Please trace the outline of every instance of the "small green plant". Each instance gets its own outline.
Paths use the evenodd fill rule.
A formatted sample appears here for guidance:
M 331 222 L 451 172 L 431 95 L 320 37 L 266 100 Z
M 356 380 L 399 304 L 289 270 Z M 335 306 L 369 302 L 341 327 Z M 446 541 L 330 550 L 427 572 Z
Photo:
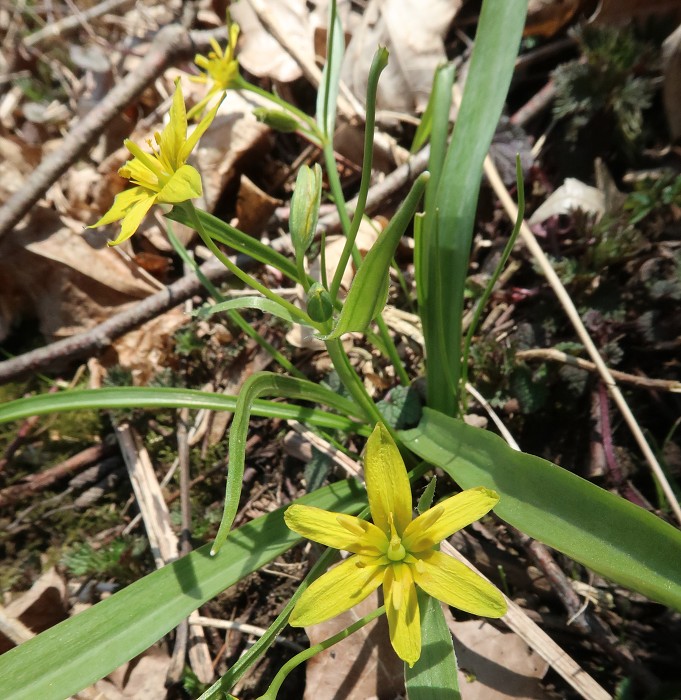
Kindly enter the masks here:
M 575 143 L 586 128 L 597 121 L 607 123 L 614 122 L 616 133 L 621 144 L 629 151 L 643 136 L 643 112 L 650 107 L 656 84 L 648 67 L 652 59 L 650 47 L 637 39 L 632 28 L 599 27 L 585 25 L 574 30 L 573 34 L 582 55 L 579 59 L 561 65 L 553 73 L 556 91 L 554 106 L 554 118 L 567 122 L 567 138 Z
M 366 206 L 371 176 L 377 88 L 389 54 L 382 47 L 377 50 L 368 79 L 363 167 L 355 211 L 348 212 L 335 160 L 334 135 L 344 36 L 333 0 L 330 4 L 327 56 L 314 118 L 240 77 L 235 56 L 237 29 L 230 27 L 228 46 L 196 61 L 206 72 L 207 98 L 187 112 L 179 82 L 176 87 L 168 124 L 148 149 L 126 140 L 132 159 L 119 170 L 134 186 L 120 194 L 96 226 L 122 221 L 113 245 L 131 237 L 152 205 L 173 205 L 166 218 L 194 227 L 202 242 L 252 294 L 229 299 L 202 277 L 215 303 L 207 313 L 227 312 L 240 329 L 269 352 L 283 371 L 256 372 L 245 381 L 236 396 L 177 387 L 115 387 L 32 397 L 0 406 L 0 422 L 55 411 L 130 407 L 187 408 L 231 411 L 224 510 L 214 541 L 133 583 L 74 619 L 68 620 L 0 658 L 0 683 L 6 698 L 59 698 L 71 695 L 148 647 L 209 599 L 308 538 L 351 551 L 353 556 L 328 573 L 335 554 L 325 551 L 262 637 L 201 698 L 207 700 L 225 696 L 289 623 L 303 625 L 332 617 L 383 585 L 387 604 L 334 636 L 302 652 L 284 665 L 264 697 L 274 699 L 285 675 L 298 664 L 349 635 L 381 613 L 387 614 L 393 647 L 405 664 L 406 689 L 410 700 L 460 697 L 451 636 L 437 598 L 475 614 L 503 616 L 508 602 L 495 586 L 435 549 L 439 541 L 493 509 L 497 517 L 607 578 L 681 610 L 681 533 L 655 515 L 544 460 L 512 449 L 495 434 L 468 425 L 461 419 L 473 333 L 501 269 L 488 282 L 467 335 L 462 326 L 467 271 L 483 164 L 508 90 L 525 20 L 526 0 L 484 1 L 462 104 L 450 142 L 449 120 L 454 70 L 448 65 L 435 74 L 429 118 L 417 138 L 431 141 L 429 172 L 419 176 L 363 260 L 354 244 Z M 285 124 L 319 147 L 345 239 L 333 273 L 314 280 L 307 272 L 323 182 L 317 166 L 300 171 L 291 232 L 295 256 L 288 258 L 193 204 L 202 190 L 200 176 L 186 160 L 213 117 L 226 88 L 255 92 L 291 117 Z M 358 441 L 368 437 L 365 464 L 367 487 L 351 479 L 316 488 L 293 503 L 232 529 L 242 496 L 250 415 L 299 420 L 332 434 L 353 434 Z M 382 316 L 391 284 L 390 271 L 399 240 L 413 225 L 415 240 L 415 273 L 419 311 L 425 339 L 425 407 L 411 409 L 408 390 L 380 405 L 373 399 L 353 365 L 341 338 L 360 332 L 406 386 L 417 377 L 408 375 Z M 245 310 L 306 326 L 324 343 L 343 393 L 306 378 L 239 314 Z M 249 255 L 305 290 L 307 301 L 298 306 L 235 264 L 221 246 Z M 431 506 L 432 488 L 418 505 L 423 514 L 413 517 L 413 485 L 433 466 L 445 471 L 462 491 Z M 527 404 L 533 411 L 545 398 L 531 391 L 544 380 L 541 369 L 524 386 Z M 518 164 L 519 215 L 501 263 L 508 257 L 522 220 L 525 193 Z M 84 549 L 71 565 L 84 569 L 111 564 Z M 347 296 L 340 294 L 341 279 L 351 259 L 357 270 Z M 626 109 L 608 104 L 620 116 L 623 133 L 634 133 Z M 178 254 L 191 266 L 191 257 L 170 233 Z M 188 114 L 202 119 L 188 137 Z M 327 269 L 321 239 L 321 270 Z

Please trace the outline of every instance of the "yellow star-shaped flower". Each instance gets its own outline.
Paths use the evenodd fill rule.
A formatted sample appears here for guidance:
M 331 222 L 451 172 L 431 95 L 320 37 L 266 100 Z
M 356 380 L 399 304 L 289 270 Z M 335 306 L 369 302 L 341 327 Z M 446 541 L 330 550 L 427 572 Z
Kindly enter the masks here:
M 235 52 L 240 29 L 237 23 L 232 23 L 229 27 L 229 42 L 224 52 L 214 37 L 210 37 L 210 41 L 213 51 L 209 52 L 207 57 L 201 54 L 195 55 L 195 64 L 205 72 L 198 76 L 191 76 L 190 80 L 211 85 L 205 97 L 191 109 L 188 115 L 190 119 L 194 116 L 201 113 L 205 107 L 215 94 L 225 91 L 231 87 L 238 87 L 240 78 L 238 61 L 235 57 Z
M 490 617 L 502 617 L 507 611 L 506 601 L 498 589 L 463 564 L 439 552 L 437 546 L 444 539 L 486 514 L 500 499 L 494 491 L 481 487 L 469 489 L 447 499 L 414 519 L 412 513 L 411 490 L 403 460 L 387 429 L 379 423 L 368 440 L 365 463 L 366 486 L 373 523 L 355 517 L 297 504 L 290 506 L 285 513 L 286 525 L 299 534 L 325 545 L 351 552 L 351 556 L 311 584 L 298 601 L 290 617 L 293 626 L 308 626 L 330 619 L 360 602 L 382 584 L 391 642 L 398 656 L 411 666 L 418 660 L 421 650 L 420 618 L 416 587 L 447 604 L 472 614 Z
M 135 186 L 118 194 L 110 210 L 89 228 L 94 228 L 122 220 L 120 235 L 108 245 L 117 245 L 132 236 L 153 204 L 158 203 L 176 204 L 202 195 L 202 180 L 197 170 L 185 162 L 202 135 L 214 119 L 219 104 L 199 123 L 189 137 L 187 137 L 187 117 L 183 94 L 178 80 L 169 116 L 169 121 L 162 131 L 154 135 L 156 146 L 148 141 L 153 153 L 146 153 L 131 140 L 126 139 L 124 144 L 133 156 L 118 171 L 121 176 L 131 181 Z

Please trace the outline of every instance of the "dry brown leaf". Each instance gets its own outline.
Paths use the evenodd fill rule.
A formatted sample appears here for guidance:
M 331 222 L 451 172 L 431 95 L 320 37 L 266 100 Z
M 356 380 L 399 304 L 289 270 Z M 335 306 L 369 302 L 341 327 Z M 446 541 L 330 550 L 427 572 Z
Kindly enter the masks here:
M 462 697 L 468 700 L 548 700 L 549 696 L 543 690 L 539 681 L 547 672 L 549 665 L 515 634 L 501 632 L 484 620 L 457 622 L 453 620 L 449 611 L 445 609 L 445 615 L 452 633 L 459 669 L 459 683 Z
M 167 672 L 170 664 L 170 658 L 166 652 L 157 647 L 152 647 L 141 655 L 118 668 L 105 679 L 98 681 L 93 688 L 88 690 L 93 693 L 87 697 L 98 700 L 164 700 L 167 696 L 167 690 L 165 686 Z
M 307 666 L 305 700 L 336 700 L 340 698 L 371 698 L 376 697 L 380 700 L 392 700 L 404 692 L 403 663 L 396 655 L 390 643 L 386 618 L 382 615 L 344 640 L 310 659 Z M 380 606 L 378 593 L 374 592 L 361 603 L 345 613 L 323 623 L 305 629 L 312 645 L 319 643 L 339 632 Z
M 51 568 L 39 577 L 28 591 L 19 595 L 6 606 L 4 613 L 10 619 L 16 619 L 32 632 L 37 634 L 68 618 L 66 586 L 62 578 L 57 574 L 55 569 Z M 0 632 L 0 653 L 7 651 L 15 645 Z
M 276 39 L 263 27 L 249 2 L 238 2 L 231 7 L 232 18 L 241 26 L 242 36 L 238 54 L 240 64 L 251 73 L 261 78 L 268 78 L 284 83 L 294 81 L 301 77 L 302 72 L 297 62 L 284 50 Z M 313 30 L 309 22 L 309 14 L 305 0 L 279 0 L 274 3 L 267 3 L 266 8 L 277 26 L 301 52 L 306 55 L 310 63 L 314 63 Z
M 461 0 L 372 0 L 367 7 L 360 26 L 354 31 L 346 52 L 342 73 L 343 79 L 357 98 L 363 100 L 365 96 L 369 68 L 378 45 L 387 46 L 390 52 L 390 62 L 381 75 L 377 97 L 378 108 L 406 112 L 423 111 L 427 103 L 436 67 L 446 61 L 443 39 L 462 4 Z
M 126 334 L 114 342 L 112 348 L 114 355 L 107 355 L 105 358 L 109 364 L 114 362 L 132 371 L 134 385 L 146 385 L 158 372 L 161 368 L 168 365 L 170 359 L 174 354 L 174 345 L 173 336 L 176 331 L 189 321 L 189 316 L 181 309 L 175 308 L 151 320 L 135 330 Z
M 261 233 L 277 206 L 282 205 L 281 201 L 272 197 L 262 190 L 246 176 L 241 176 L 236 208 L 237 220 L 235 226 L 245 233 L 256 236 Z
M 206 207 L 209 211 L 213 210 L 220 196 L 227 186 L 238 176 L 248 162 L 263 157 L 270 147 L 270 129 L 255 118 L 252 113 L 255 104 L 234 91 L 228 91 L 209 130 L 203 135 L 193 157 L 193 163 L 198 169 L 202 177 Z
M 538 35 L 546 37 L 551 37 L 567 24 L 584 4 L 584 0 L 529 0 L 526 24 L 524 31 L 525 35 Z
M 158 286 L 148 280 L 148 276 L 114 250 L 105 246 L 106 235 L 101 232 L 76 233 L 64 224 L 55 211 L 40 207 L 0 241 L 0 338 L 5 337 L 13 323 L 23 316 L 37 318 L 41 333 L 48 338 L 69 336 L 92 327 L 124 308 L 126 304 L 141 299 L 158 290 Z
M 652 15 L 666 16 L 673 14 L 678 16 L 681 11 L 681 0 L 600 0 L 599 5 L 589 21 L 600 24 L 628 24 L 635 18 L 640 18 Z

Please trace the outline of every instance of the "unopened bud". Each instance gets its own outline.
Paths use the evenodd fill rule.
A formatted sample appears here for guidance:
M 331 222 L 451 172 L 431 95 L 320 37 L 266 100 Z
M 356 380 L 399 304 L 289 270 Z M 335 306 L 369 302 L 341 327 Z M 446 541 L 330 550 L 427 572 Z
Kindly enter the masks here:
M 293 195 L 291 201 L 291 205 L 289 225 L 291 236 L 297 260 L 303 257 L 313 240 L 318 219 L 322 187 L 322 172 L 319 164 L 315 164 L 313 169 L 304 164 L 299 170 Z
M 300 127 L 300 122 L 288 113 L 282 110 L 270 109 L 262 107 L 258 107 L 252 111 L 257 120 L 267 125 L 276 131 L 284 133 L 294 132 Z
M 327 290 L 319 283 L 313 283 L 307 293 L 307 311 L 311 319 L 316 322 L 323 323 L 331 318 L 333 311 L 333 304 L 330 296 Z

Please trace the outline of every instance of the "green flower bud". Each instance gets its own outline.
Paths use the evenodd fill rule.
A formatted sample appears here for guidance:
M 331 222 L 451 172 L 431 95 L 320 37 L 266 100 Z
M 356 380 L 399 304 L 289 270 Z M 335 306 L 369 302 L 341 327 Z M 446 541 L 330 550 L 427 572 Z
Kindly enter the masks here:
M 301 259 L 313 241 L 318 219 L 322 187 L 322 172 L 319 164 L 315 164 L 313 169 L 304 164 L 299 170 L 293 195 L 291 201 L 289 228 L 297 259 Z
M 252 111 L 257 120 L 267 125 L 276 131 L 284 133 L 294 132 L 299 128 L 300 124 L 297 119 L 288 113 L 282 110 L 270 109 L 262 107 L 258 107 Z
M 307 293 L 307 311 L 310 317 L 313 321 L 323 323 L 331 318 L 333 311 L 333 304 L 330 296 L 327 290 L 319 283 L 313 283 Z

